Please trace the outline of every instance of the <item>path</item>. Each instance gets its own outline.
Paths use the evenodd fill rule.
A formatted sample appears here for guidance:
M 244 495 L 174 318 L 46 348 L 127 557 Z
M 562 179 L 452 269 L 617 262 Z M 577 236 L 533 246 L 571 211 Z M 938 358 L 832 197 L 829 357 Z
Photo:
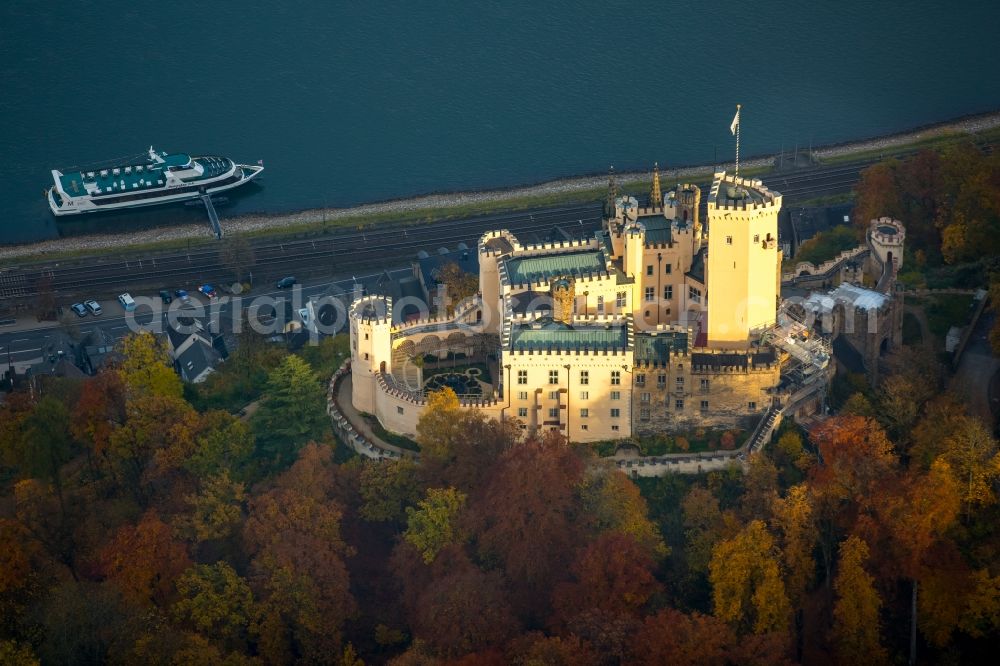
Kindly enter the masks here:
M 414 451 L 409 451 L 388 443 L 376 436 L 366 419 L 352 405 L 352 380 L 349 364 L 345 363 L 345 371 L 338 377 L 334 377 L 333 405 L 341 417 L 349 423 L 354 432 L 365 440 L 367 445 L 362 449 L 358 449 L 358 443 L 351 441 L 346 442 L 362 455 L 375 458 L 386 457 L 394 458 L 418 456 Z M 330 414 L 335 420 L 334 424 L 335 428 L 339 427 L 336 421 L 337 414 Z
M 994 357 L 988 339 L 988 334 L 997 315 L 996 311 L 987 311 L 979 318 L 957 370 L 949 386 L 952 391 L 966 400 L 970 414 L 980 417 L 989 428 L 993 423 L 993 411 L 990 404 L 989 389 L 992 379 L 1000 369 L 1000 359 Z

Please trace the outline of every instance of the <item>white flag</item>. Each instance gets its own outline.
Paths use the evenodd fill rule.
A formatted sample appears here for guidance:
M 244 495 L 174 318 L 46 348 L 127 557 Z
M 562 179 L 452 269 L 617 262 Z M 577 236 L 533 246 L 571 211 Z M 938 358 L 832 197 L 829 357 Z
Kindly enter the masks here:
M 740 110 L 738 108 L 730 127 L 731 134 L 735 135 L 738 126 L 740 121 Z

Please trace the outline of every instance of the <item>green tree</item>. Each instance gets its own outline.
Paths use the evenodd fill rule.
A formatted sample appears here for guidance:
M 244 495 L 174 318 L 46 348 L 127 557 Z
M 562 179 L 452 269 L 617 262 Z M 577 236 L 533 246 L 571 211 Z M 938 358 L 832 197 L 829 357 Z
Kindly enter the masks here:
M 254 442 L 253 434 L 247 424 L 230 414 L 222 411 L 210 411 L 202 414 L 195 442 L 194 450 L 185 462 L 184 467 L 196 477 L 201 478 L 225 471 L 237 475 L 249 459 L 253 452 Z
M 841 544 L 838 571 L 834 584 L 837 597 L 833 612 L 834 618 L 832 633 L 841 663 L 883 663 L 887 661 L 887 654 L 880 642 L 880 617 L 881 600 L 874 586 L 874 579 L 865 571 L 864 566 L 869 554 L 868 546 L 863 540 L 855 536 L 851 536 Z
M 309 441 L 322 439 L 330 430 L 329 418 L 325 412 L 326 404 L 324 391 L 307 363 L 297 356 L 289 355 L 269 374 L 266 395 L 260 407 L 251 420 L 251 424 L 256 437 L 257 453 L 263 460 L 264 465 L 280 469 L 289 465 L 294 461 L 299 449 Z
M 426 498 L 419 501 L 416 508 L 406 507 L 407 528 L 403 535 L 404 539 L 417 549 L 426 563 L 431 563 L 443 547 L 461 540 L 461 534 L 457 527 L 457 519 L 465 504 L 467 496 L 453 488 L 438 489 L 432 488 L 427 491 Z
M 246 638 L 254 609 L 253 595 L 249 585 L 230 565 L 222 561 L 211 565 L 196 565 L 182 573 L 176 583 L 180 598 L 172 607 L 175 616 L 209 638 L 226 641 L 230 648 L 238 647 Z

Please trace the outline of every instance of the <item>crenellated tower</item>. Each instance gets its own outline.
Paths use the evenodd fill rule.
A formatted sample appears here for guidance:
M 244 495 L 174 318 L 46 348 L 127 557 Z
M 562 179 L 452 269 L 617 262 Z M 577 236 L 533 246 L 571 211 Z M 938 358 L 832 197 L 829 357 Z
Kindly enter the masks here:
M 737 178 L 723 171 L 715 174 L 708 202 L 709 231 L 707 272 L 708 292 L 708 345 L 725 348 L 745 348 L 753 332 L 774 324 L 776 316 L 780 265 L 780 252 L 777 247 L 778 219 L 782 201 L 781 193 L 770 191 L 760 180 Z

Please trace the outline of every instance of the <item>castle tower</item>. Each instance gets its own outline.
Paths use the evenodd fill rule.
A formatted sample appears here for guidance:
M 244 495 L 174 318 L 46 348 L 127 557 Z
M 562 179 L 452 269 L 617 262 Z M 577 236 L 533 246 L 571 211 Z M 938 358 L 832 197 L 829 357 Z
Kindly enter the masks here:
M 575 294 L 575 282 L 570 279 L 559 279 L 554 282 L 550 288 L 550 292 L 552 300 L 552 316 L 554 320 L 566 323 L 571 323 L 574 314 Z
M 650 194 L 650 208 L 661 208 L 663 205 L 663 200 L 661 192 L 659 172 L 658 167 L 658 163 L 654 163 L 652 187 Z
M 905 235 L 905 228 L 901 222 L 888 217 L 870 220 L 868 233 L 871 246 L 876 253 L 879 264 L 889 264 L 897 271 L 902 267 Z M 876 280 L 880 277 L 876 275 Z
M 708 345 L 725 348 L 743 348 L 748 344 L 751 333 L 774 324 L 776 315 L 780 261 L 777 245 L 777 223 L 782 201 L 781 193 L 769 191 L 760 180 L 742 179 L 720 172 L 715 175 L 708 203 L 709 225 L 707 279 L 708 299 Z
M 352 391 L 352 404 L 358 409 L 372 414 L 376 413 L 375 399 L 376 387 L 376 375 L 381 372 L 391 373 L 391 342 L 392 302 L 391 298 L 378 296 L 367 296 L 352 302 L 349 316 L 350 320 Z

